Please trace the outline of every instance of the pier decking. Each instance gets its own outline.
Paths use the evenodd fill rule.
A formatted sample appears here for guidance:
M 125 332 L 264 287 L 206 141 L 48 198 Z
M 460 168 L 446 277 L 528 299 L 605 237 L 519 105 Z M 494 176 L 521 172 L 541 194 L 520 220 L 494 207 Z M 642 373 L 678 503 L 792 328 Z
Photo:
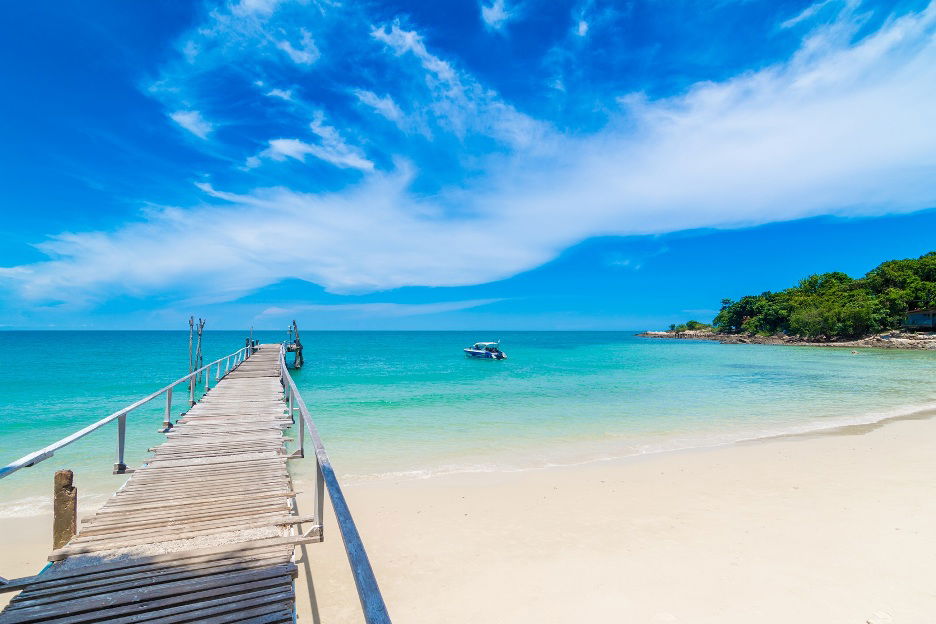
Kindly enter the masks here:
M 291 400 L 294 387 L 282 367 L 284 363 L 280 344 L 264 345 L 227 374 L 167 432 L 167 441 L 152 449 L 153 455 L 93 517 L 82 522 L 81 530 L 65 547 L 53 551 L 48 560 L 58 562 L 43 574 L 9 582 L 3 590 L 23 589 L 0 615 L 0 624 L 34 622 L 78 623 L 83 622 L 212 622 L 293 622 L 295 601 L 293 581 L 298 569 L 292 561 L 295 545 L 321 540 L 321 517 L 296 515 L 292 483 L 287 468 L 284 430 L 293 424 L 293 401 L 284 402 L 284 387 Z

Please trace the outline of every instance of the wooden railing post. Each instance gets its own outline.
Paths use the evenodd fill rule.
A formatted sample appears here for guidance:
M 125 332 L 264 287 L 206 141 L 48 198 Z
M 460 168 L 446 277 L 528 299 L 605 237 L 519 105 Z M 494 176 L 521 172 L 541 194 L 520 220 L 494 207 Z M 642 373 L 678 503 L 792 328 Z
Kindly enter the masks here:
M 117 420 L 118 431 L 117 438 L 117 454 L 116 461 L 114 465 L 114 474 L 120 474 L 124 473 L 128 470 L 125 461 L 126 427 L 126 414 L 121 414 Z
M 53 551 L 65 546 L 77 532 L 77 489 L 73 485 L 73 472 L 69 470 L 57 470 L 54 476 L 53 507 Z
M 304 420 L 300 413 L 299 422 L 299 456 L 304 458 L 304 448 L 305 426 Z M 317 521 L 320 523 L 321 519 L 317 517 Z
M 319 525 L 319 532 L 318 536 L 320 541 L 324 541 L 324 502 L 325 490 L 324 475 L 320 461 L 316 453 L 316 482 L 315 486 L 316 496 L 316 501 L 314 513 L 316 519 L 315 523 Z
M 170 385 L 166 393 L 166 401 L 162 433 L 168 432 L 172 427 L 171 417 L 173 389 Z

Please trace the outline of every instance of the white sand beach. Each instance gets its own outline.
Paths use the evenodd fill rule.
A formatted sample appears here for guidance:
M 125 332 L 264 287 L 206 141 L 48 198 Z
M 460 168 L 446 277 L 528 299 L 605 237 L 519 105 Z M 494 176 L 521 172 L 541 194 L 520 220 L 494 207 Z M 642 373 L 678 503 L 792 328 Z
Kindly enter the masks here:
M 395 622 L 605 622 L 609 621 L 723 623 L 927 623 L 936 615 L 936 419 L 902 419 L 883 424 L 706 449 L 529 472 L 465 474 L 406 481 L 384 481 L 346 486 L 346 493 Z M 326 517 L 326 543 L 307 546 L 298 584 L 300 622 L 361 622 L 353 585 L 334 520 Z M 49 549 L 49 521 L 45 518 L 0 520 L 4 538 L 0 567 L 5 577 L 31 574 L 40 568 Z M 315 577 L 313 608 L 305 575 L 310 569 Z
M 347 487 L 347 493 L 395 622 L 629 622 L 880 624 L 933 622 L 936 615 L 936 419 L 891 421 L 878 427 L 855 427 L 834 432 L 565 468 L 516 473 L 485 473 Z M 330 524 L 324 544 L 309 547 L 321 622 L 359 622 L 354 591 L 335 524 Z M 300 600 L 300 615 L 312 622 L 308 600 Z

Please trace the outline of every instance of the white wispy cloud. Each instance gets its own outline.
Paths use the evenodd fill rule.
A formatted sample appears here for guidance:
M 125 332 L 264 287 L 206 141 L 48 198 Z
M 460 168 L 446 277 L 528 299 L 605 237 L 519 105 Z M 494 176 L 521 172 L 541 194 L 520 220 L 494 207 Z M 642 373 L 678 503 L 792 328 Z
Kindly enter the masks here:
M 281 99 L 287 101 L 292 101 L 293 99 L 292 91 L 276 88 L 274 88 L 265 93 L 267 96 Z
M 822 0 L 807 7 L 795 16 L 788 19 L 781 23 L 780 27 L 784 29 L 791 28 L 814 17 L 817 13 L 830 4 L 843 2 L 843 0 Z M 857 4 L 853 2 L 850 4 Z
M 143 86 L 146 93 L 160 101 L 172 115 L 187 114 L 193 109 L 204 111 L 219 103 L 215 93 L 219 83 L 204 78 L 220 70 L 229 76 L 236 76 L 262 87 L 266 76 L 263 67 L 275 67 L 281 63 L 303 70 L 311 68 L 322 55 L 304 21 L 297 22 L 293 13 L 302 3 L 286 0 L 243 0 L 238 2 L 228 1 L 215 6 L 207 6 L 204 20 L 179 39 L 176 45 L 180 57 L 165 63 L 156 79 Z M 223 119 L 222 115 L 214 114 L 212 119 Z M 190 121 L 183 117 L 180 125 Z
M 808 32 L 799 51 L 788 60 L 723 81 L 698 84 L 685 94 L 657 101 L 638 93 L 621 98 L 621 107 L 607 127 L 590 135 L 566 136 L 517 111 L 461 68 L 429 50 L 419 34 L 396 23 L 373 29 L 370 36 L 389 50 L 401 67 L 419 74 L 427 119 L 453 118 L 432 123 L 458 137 L 490 136 L 511 149 L 494 154 L 484 173 L 430 195 L 410 191 L 418 169 L 381 172 L 320 115 L 312 121 L 309 138 L 271 141 L 263 158 L 316 158 L 366 171 L 355 185 L 330 193 L 301 193 L 281 184 L 236 195 L 202 185 L 214 204 L 154 211 L 111 232 L 80 232 L 57 235 L 38 246 L 49 260 L 0 270 L 6 288 L 36 301 L 101 300 L 115 293 L 141 295 L 190 289 L 216 300 L 228 300 L 289 277 L 308 280 L 337 293 L 356 293 L 408 286 L 455 286 L 493 282 L 542 265 L 567 247 L 591 236 L 648 234 L 702 227 L 736 227 L 824 214 L 853 215 L 901 212 L 936 206 L 936 4 L 883 22 L 878 30 L 853 40 L 861 20 L 846 10 L 836 22 Z M 536 140 L 514 138 L 511 127 Z
M 261 154 L 276 160 L 282 160 L 287 157 L 302 161 L 309 155 L 342 168 L 353 168 L 370 172 L 374 167 L 373 163 L 365 158 L 361 153 L 350 149 L 337 149 L 320 145 L 313 145 L 297 139 L 275 139 L 269 141 L 269 147 Z M 257 161 L 253 160 L 249 163 L 256 165 Z
M 170 118 L 181 127 L 202 139 L 206 139 L 213 129 L 213 125 L 204 119 L 199 111 L 191 110 L 177 111 L 170 114 Z
M 278 41 L 276 45 L 279 49 L 286 53 L 291 60 L 298 65 L 311 65 L 320 57 L 320 53 L 310 33 L 304 29 L 300 29 L 301 39 L 295 48 L 290 41 L 284 40 Z
M 417 61 L 422 72 L 420 83 L 424 84 L 427 91 L 423 104 L 436 125 L 460 138 L 472 134 L 485 135 L 518 149 L 539 148 L 547 139 L 547 125 L 520 112 L 497 96 L 495 92 L 483 86 L 472 76 L 455 68 L 453 64 L 430 52 L 418 32 L 403 28 L 398 21 L 372 29 L 372 37 L 387 46 L 397 56 L 406 58 L 410 55 Z
M 506 0 L 493 0 L 489 3 L 483 0 L 480 4 L 480 12 L 483 21 L 488 28 L 495 30 L 502 30 L 506 25 L 515 15 L 515 11 L 506 5 Z
M 354 93 L 358 100 L 371 108 L 379 114 L 389 120 L 400 126 L 405 120 L 405 115 L 390 95 L 386 95 L 382 97 L 369 90 L 361 89 L 355 89 Z
M 282 160 L 287 157 L 302 161 L 309 155 L 342 168 L 353 168 L 368 171 L 373 170 L 374 166 L 372 162 L 368 160 L 359 152 L 353 151 L 349 148 L 338 149 L 326 146 L 309 144 L 297 139 L 274 139 L 269 142 L 269 147 L 263 154 L 277 160 Z
M 258 155 L 247 158 L 247 168 L 255 168 L 261 164 L 261 158 L 267 157 L 280 162 L 288 157 L 302 162 L 309 155 L 342 168 L 351 168 L 363 171 L 374 171 L 374 165 L 359 148 L 349 145 L 335 128 L 326 124 L 323 113 L 318 110 L 308 128 L 319 138 L 319 144 L 313 144 L 294 138 L 281 138 L 268 141 L 268 147 Z
M 464 310 L 484 306 L 504 300 L 499 298 L 457 301 L 439 302 L 416 304 L 407 304 L 384 302 L 337 304 L 305 304 L 285 306 L 271 306 L 259 313 L 258 318 L 271 317 L 289 317 L 310 312 L 347 315 L 351 313 L 364 317 L 401 317 L 427 315 Z
M 273 13 L 282 0 L 241 0 L 232 6 L 232 13 L 240 15 L 252 15 L 256 14 L 265 15 L 269 15 Z

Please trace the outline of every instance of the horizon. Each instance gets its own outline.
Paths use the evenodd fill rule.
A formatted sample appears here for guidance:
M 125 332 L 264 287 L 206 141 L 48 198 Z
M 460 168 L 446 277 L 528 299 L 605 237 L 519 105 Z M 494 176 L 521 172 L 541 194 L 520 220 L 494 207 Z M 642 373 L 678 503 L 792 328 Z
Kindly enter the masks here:
M 857 278 L 886 260 L 918 257 L 933 250 L 936 205 L 936 2 L 848 0 L 679 4 L 490 0 L 429 4 L 401 1 L 345 6 L 287 0 L 228 0 L 176 5 L 14 5 L 0 28 L 0 72 L 11 95 L 0 102 L 5 132 L 0 260 L 0 330 L 180 331 L 190 314 L 235 329 L 298 319 L 304 331 L 643 331 L 693 319 L 709 323 L 723 299 L 789 288 L 810 274 L 840 271 Z

